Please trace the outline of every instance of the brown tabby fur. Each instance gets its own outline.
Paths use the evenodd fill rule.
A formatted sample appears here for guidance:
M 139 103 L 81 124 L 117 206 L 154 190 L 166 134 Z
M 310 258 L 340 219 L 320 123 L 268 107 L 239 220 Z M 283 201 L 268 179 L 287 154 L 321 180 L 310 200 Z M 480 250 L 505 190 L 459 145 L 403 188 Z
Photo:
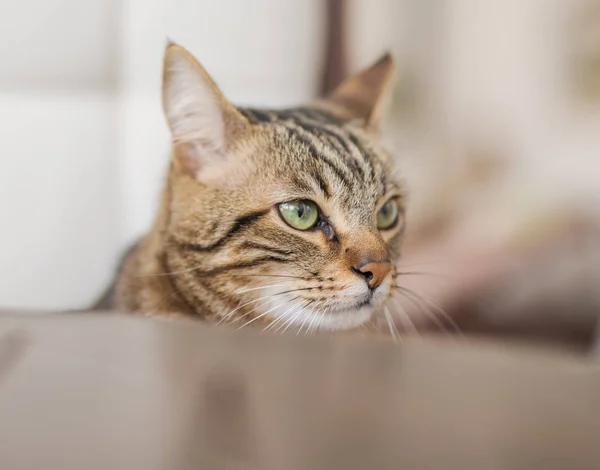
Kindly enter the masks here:
M 164 108 L 173 136 L 173 157 L 154 227 L 124 259 L 111 302 L 116 309 L 162 315 L 191 315 L 243 325 L 273 322 L 273 327 L 339 330 L 353 328 L 368 322 L 389 297 L 396 272 L 393 268 L 380 287 L 367 295 L 364 279 L 350 268 L 363 260 L 396 260 L 403 232 L 404 187 L 395 175 L 393 158 L 378 142 L 377 128 L 383 102 L 393 69 L 389 55 L 370 68 L 346 81 L 329 97 L 304 107 L 276 111 L 236 108 L 228 102 L 206 72 L 185 49 L 171 43 L 165 53 Z M 317 203 L 328 221 L 326 228 L 303 232 L 289 227 L 276 210 L 278 203 L 306 198 Z M 376 227 L 376 213 L 391 198 L 397 198 L 401 210 L 400 221 L 394 229 L 379 231 Z

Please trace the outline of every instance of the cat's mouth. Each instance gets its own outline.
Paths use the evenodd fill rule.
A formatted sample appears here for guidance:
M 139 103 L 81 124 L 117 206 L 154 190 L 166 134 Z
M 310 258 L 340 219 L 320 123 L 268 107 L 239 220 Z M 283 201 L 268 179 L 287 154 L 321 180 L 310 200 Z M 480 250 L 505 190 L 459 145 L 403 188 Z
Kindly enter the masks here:
M 366 308 L 375 308 L 377 305 L 376 295 L 372 292 L 368 292 L 361 295 L 355 295 L 340 299 L 335 304 L 327 306 L 327 311 L 333 314 L 351 314 L 358 310 Z
M 389 294 L 389 286 L 385 285 L 380 288 L 375 290 L 370 290 L 363 295 L 362 298 L 358 299 L 355 304 L 351 308 L 358 310 L 364 308 L 375 308 L 379 306 L 385 302 Z
M 363 300 L 358 302 L 354 307 L 354 309 L 360 309 L 364 307 L 370 306 L 374 306 L 372 302 L 373 300 L 373 295 L 374 294 L 370 293 L 367 298 Z
M 364 299 L 358 302 L 354 308 L 357 309 L 369 306 L 374 307 L 375 307 L 375 301 L 374 303 L 375 293 L 371 290 L 365 297 Z

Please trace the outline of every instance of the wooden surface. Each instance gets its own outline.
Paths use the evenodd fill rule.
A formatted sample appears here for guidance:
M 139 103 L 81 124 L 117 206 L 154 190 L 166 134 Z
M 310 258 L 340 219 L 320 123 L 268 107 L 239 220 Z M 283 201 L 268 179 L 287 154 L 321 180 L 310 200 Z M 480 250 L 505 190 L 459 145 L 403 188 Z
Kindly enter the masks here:
M 495 344 L 484 345 L 445 340 L 413 341 L 401 345 L 353 338 L 306 338 L 273 336 L 208 327 L 192 322 L 169 322 L 105 314 L 31 315 L 0 315 L 0 470 L 213 469 L 455 469 L 600 469 L 600 364 L 581 357 L 536 352 Z

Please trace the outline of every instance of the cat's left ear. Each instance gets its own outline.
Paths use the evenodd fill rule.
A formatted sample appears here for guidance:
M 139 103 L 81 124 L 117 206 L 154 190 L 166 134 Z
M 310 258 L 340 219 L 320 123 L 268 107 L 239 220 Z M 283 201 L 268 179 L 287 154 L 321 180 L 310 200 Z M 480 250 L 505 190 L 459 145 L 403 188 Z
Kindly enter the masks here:
M 163 77 L 163 109 L 171 131 L 175 155 L 184 170 L 192 176 L 197 176 L 204 170 L 228 158 L 229 150 L 250 134 L 250 123 L 225 97 L 207 72 L 187 50 L 177 44 L 169 43 L 165 51 Z
M 344 80 L 324 101 L 342 110 L 348 118 L 363 120 L 368 130 L 378 131 L 384 109 L 393 88 L 394 68 L 394 62 L 391 54 L 385 53 L 376 63 L 364 70 Z

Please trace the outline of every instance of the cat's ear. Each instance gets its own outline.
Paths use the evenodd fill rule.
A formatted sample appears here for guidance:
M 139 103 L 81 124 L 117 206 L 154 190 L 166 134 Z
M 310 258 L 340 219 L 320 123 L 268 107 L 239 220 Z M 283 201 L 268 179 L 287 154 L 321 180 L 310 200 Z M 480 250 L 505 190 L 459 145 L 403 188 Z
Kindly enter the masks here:
M 387 53 L 371 66 L 343 81 L 324 101 L 337 107 L 341 108 L 348 117 L 364 121 L 366 127 L 376 131 L 379 127 L 383 109 L 391 93 L 394 74 L 394 62 L 391 54 Z
M 249 133 L 250 125 L 246 119 L 224 96 L 208 73 L 188 51 L 179 45 L 169 43 L 165 49 L 163 75 L 163 109 L 171 131 L 175 154 L 184 170 L 194 177 L 205 168 L 227 158 L 228 152 L 238 140 L 244 138 Z

